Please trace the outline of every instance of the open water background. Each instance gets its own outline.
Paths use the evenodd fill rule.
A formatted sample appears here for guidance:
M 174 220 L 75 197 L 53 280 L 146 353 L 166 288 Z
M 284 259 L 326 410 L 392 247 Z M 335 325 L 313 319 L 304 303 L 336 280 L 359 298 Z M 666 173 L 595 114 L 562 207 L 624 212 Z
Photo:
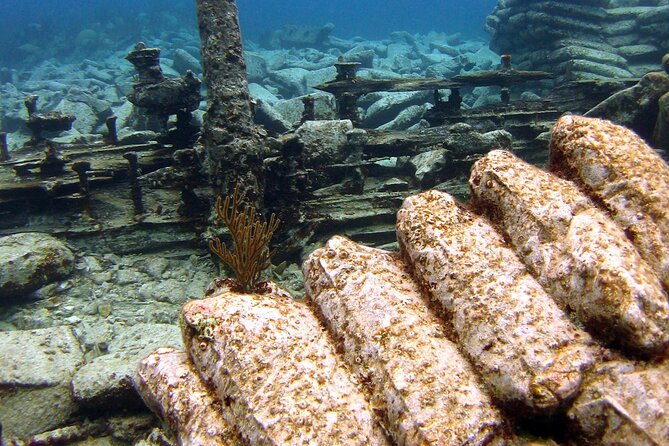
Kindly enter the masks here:
M 44 57 L 68 57 L 68 40 L 75 52 L 83 39 L 76 40 L 81 32 L 89 29 L 103 34 L 110 45 L 114 43 L 122 47 L 142 39 L 146 40 L 170 31 L 196 30 L 195 5 L 194 0 L 82 0 L 3 0 L 3 12 L 0 16 L 0 63 L 15 63 L 35 49 L 24 46 L 28 44 L 45 50 Z M 257 40 L 286 24 L 317 26 L 330 22 L 336 25 L 332 35 L 344 38 L 358 36 L 369 39 L 382 39 L 394 31 L 407 31 L 411 33 L 443 32 L 448 34 L 459 32 L 466 37 L 485 36 L 483 29 L 484 20 L 496 4 L 496 0 L 351 0 L 313 1 L 239 0 L 240 20 L 245 39 Z M 57 40 L 61 45 L 52 45 Z

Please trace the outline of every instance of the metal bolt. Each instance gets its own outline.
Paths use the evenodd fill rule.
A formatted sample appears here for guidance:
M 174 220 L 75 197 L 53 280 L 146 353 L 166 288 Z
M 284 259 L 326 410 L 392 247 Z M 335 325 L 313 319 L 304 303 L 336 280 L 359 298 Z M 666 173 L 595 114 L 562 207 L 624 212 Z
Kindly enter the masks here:
M 118 145 L 118 137 L 116 123 L 118 117 L 114 115 L 106 118 L 105 122 L 108 132 L 105 141 L 109 144 L 114 145 Z
M 3 162 L 10 160 L 10 156 L 8 146 L 7 137 L 7 133 L 5 132 L 0 132 L 0 161 Z
M 139 172 L 137 158 L 137 154 L 133 152 L 124 153 L 123 157 L 129 162 L 128 171 L 128 175 L 131 188 L 131 198 L 133 202 L 134 210 L 135 215 L 140 215 L 144 213 L 144 209 L 142 199 L 142 194 L 141 185 L 139 179 Z
M 90 191 L 89 183 L 88 172 L 91 168 L 90 162 L 84 161 L 77 161 L 72 164 L 72 169 L 77 173 L 79 181 L 80 193 L 83 196 L 88 196 Z

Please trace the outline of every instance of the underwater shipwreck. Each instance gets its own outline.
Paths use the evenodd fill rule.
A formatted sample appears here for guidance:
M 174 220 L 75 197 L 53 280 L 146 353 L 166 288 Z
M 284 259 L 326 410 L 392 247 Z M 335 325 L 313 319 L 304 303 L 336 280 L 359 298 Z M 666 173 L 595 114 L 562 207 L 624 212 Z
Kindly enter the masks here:
M 454 37 L 437 36 L 429 42 L 401 32 L 384 44 L 382 63 L 377 48 L 331 36 L 331 26 L 281 29 L 271 36 L 282 65 L 243 48 L 235 1 L 196 0 L 201 59 L 179 73 L 161 67 L 161 49 L 138 41 L 124 57 L 135 73 L 127 96 L 134 122 L 152 130 L 128 131 L 130 120 L 103 109 L 97 137 L 62 138 L 83 116 L 61 108 L 50 109 L 37 93 L 23 97 L 23 143 L 11 146 L 12 132 L 0 132 L 0 445 L 610 445 L 669 445 L 669 165 L 669 3 L 657 2 L 500 0 L 484 26 L 492 38 L 483 64 Z M 328 56 L 300 62 L 314 70 L 293 67 L 286 47 Z M 296 96 L 278 105 L 281 90 Z M 419 66 L 424 76 L 402 69 Z M 200 111 L 206 88 L 206 114 Z

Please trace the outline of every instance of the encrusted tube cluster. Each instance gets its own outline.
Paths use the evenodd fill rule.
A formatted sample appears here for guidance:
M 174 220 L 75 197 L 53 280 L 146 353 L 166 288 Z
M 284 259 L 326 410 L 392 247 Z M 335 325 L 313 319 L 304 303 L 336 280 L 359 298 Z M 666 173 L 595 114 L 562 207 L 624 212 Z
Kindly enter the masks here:
M 631 130 L 600 119 L 577 116 L 563 116 L 556 124 L 553 130 L 550 147 L 550 170 L 577 183 L 582 189 L 608 210 L 612 218 L 627 234 L 642 256 L 656 271 L 665 288 L 669 289 L 669 197 L 669 168 L 656 152 Z
M 383 422 L 397 445 L 486 445 L 502 437 L 504 421 L 484 389 L 475 371 L 448 336 L 446 327 L 427 307 L 420 290 L 398 254 L 362 246 L 342 237 L 334 237 L 322 248 L 314 251 L 304 264 L 305 281 L 307 296 L 312 301 L 344 353 L 344 358 L 368 392 L 371 403 L 384 417 Z
M 310 444 L 327 445 L 388 446 L 388 442 L 365 398 L 356 386 L 329 338 L 316 317 L 306 305 L 277 290 L 262 294 L 244 294 L 222 291 L 209 298 L 188 302 L 182 312 L 185 343 L 195 365 L 200 371 L 205 382 L 211 383 L 222 404 L 228 406 L 235 416 L 236 424 L 247 444 L 260 445 L 295 445 Z
M 447 193 L 429 191 L 406 199 L 398 213 L 397 234 L 401 250 L 422 286 L 441 306 L 445 315 L 452 320 L 459 345 L 479 371 L 497 399 L 517 411 L 545 414 L 558 410 L 576 396 L 585 371 L 595 363 L 598 353 L 589 335 L 569 321 L 558 306 L 526 270 L 523 264 L 486 219 L 466 209 Z
M 571 182 L 561 179 L 523 161 L 506 151 L 492 151 L 474 165 L 470 179 L 470 185 L 475 206 L 483 211 L 501 228 L 528 269 L 563 309 L 573 310 L 577 318 L 604 341 L 621 345 L 632 355 L 651 355 L 662 353 L 669 345 L 669 305 L 659 280 L 651 268 L 641 257 L 622 229 L 617 225 Z
M 172 348 L 161 348 L 142 360 L 137 371 L 135 382 L 139 392 L 149 407 L 161 417 L 180 438 L 180 444 L 198 446 L 234 446 L 242 444 L 237 430 L 224 417 L 216 397 L 201 380 L 193 364 L 189 359 L 186 352 Z
M 667 298 L 658 275 L 662 270 L 643 253 L 648 243 L 633 231 L 648 231 L 651 242 L 662 241 L 663 212 L 649 202 L 662 199 L 666 165 L 643 153 L 637 157 L 642 170 L 624 163 L 610 144 L 640 145 L 635 139 L 620 139 L 622 130 L 608 123 L 573 117 L 561 119 L 553 135 L 553 166 L 579 183 L 581 187 L 524 163 L 509 152 L 492 151 L 475 164 L 470 181 L 474 199 L 470 209 L 444 192 L 430 191 L 407 198 L 398 213 L 397 228 L 400 254 L 367 247 L 337 236 L 312 253 L 303 265 L 308 302 L 296 301 L 271 283 L 254 288 L 258 294 L 235 293 L 218 280 L 205 299 L 188 302 L 182 310 L 182 328 L 187 352 L 160 349 L 142 362 L 135 383 L 145 400 L 177 434 L 179 444 L 328 445 L 473 445 L 528 444 L 516 428 L 529 426 L 538 418 L 563 431 L 568 444 L 669 444 L 669 384 Z M 631 213 L 633 208 L 640 227 L 619 227 Z M 597 185 L 578 180 L 580 171 L 587 178 L 610 178 Z M 563 146 L 576 147 L 572 155 Z M 600 206 L 608 206 L 611 217 Z

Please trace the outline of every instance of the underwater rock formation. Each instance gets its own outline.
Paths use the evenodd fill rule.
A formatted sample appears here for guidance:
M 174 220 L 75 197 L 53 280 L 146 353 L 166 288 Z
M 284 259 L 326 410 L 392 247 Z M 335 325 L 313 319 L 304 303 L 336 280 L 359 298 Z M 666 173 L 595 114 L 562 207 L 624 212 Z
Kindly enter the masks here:
M 476 165 L 471 182 L 477 202 L 499 207 L 490 211 L 499 226 L 495 226 L 445 193 L 430 191 L 408 198 L 398 214 L 397 233 L 403 255 L 362 246 L 338 236 L 310 255 L 304 265 L 308 305 L 295 301 L 271 284 L 260 294 L 237 294 L 218 284 L 205 297 L 184 306 L 182 328 L 192 363 L 183 364 L 185 353 L 158 351 L 141 365 L 138 387 L 149 406 L 168 420 L 182 440 L 189 434 L 183 430 L 194 413 L 225 420 L 244 440 L 255 444 L 272 439 L 282 444 L 300 444 L 305 440 L 330 445 L 346 433 L 351 422 L 355 427 L 347 441 L 386 442 L 378 433 L 377 418 L 397 444 L 411 445 L 433 440 L 442 444 L 459 444 L 466 438 L 474 444 L 516 438 L 514 420 L 550 420 L 565 442 L 596 444 L 667 444 L 669 423 L 664 414 L 669 398 L 666 388 L 667 363 L 635 361 L 624 358 L 637 350 L 615 351 L 620 345 L 644 349 L 642 353 L 662 358 L 669 333 L 662 307 L 667 301 L 662 289 L 642 304 L 659 311 L 624 304 L 633 315 L 605 306 L 601 326 L 585 323 L 595 337 L 576 325 L 562 309 L 573 305 L 577 317 L 587 316 L 588 304 L 566 303 L 560 289 L 540 285 L 522 263 L 557 268 L 547 261 L 568 251 L 588 264 L 581 267 L 568 258 L 566 269 L 576 272 L 571 284 L 588 286 L 592 278 L 604 293 L 626 291 L 616 280 L 629 280 L 632 287 L 650 289 L 659 285 L 627 240 L 627 235 L 572 184 L 543 171 L 534 170 L 504 151 L 490 154 Z M 664 165 L 633 145 L 633 136 L 603 121 L 571 116 L 562 119 L 553 135 L 554 147 L 585 147 L 585 140 L 599 141 L 588 159 L 568 158 L 592 173 L 616 170 L 621 177 L 612 184 L 631 192 L 624 199 L 655 200 L 664 190 Z M 646 178 L 623 164 L 611 151 L 613 146 L 640 153 L 639 168 L 647 171 Z M 182 374 L 175 375 L 160 364 L 162 355 L 179 356 L 174 368 L 197 371 L 202 383 Z M 214 392 L 222 404 L 204 406 L 184 393 L 203 384 L 203 396 Z M 579 241 L 577 249 L 567 246 L 571 229 L 582 216 L 587 236 Z M 538 248 L 522 246 L 515 232 L 546 243 Z M 606 338 L 612 350 L 597 341 L 602 327 L 609 327 Z M 611 160 L 591 164 L 599 152 L 611 153 Z M 645 317 L 658 321 L 657 326 L 634 325 Z M 491 194 L 497 184 L 506 191 L 504 196 Z M 330 397 L 336 386 L 339 403 L 333 406 Z M 613 269 L 616 261 L 627 262 L 624 271 Z M 509 231 L 510 245 L 496 227 Z M 580 170 L 576 167 L 561 173 L 575 176 Z M 448 395 L 447 399 L 433 400 L 433 394 Z M 613 257 L 612 263 L 589 261 Z M 329 430 L 336 419 L 340 430 Z M 625 247 L 618 255 L 610 249 Z M 512 182 L 527 181 L 527 188 Z
M 669 40 L 669 29 L 666 25 L 669 12 L 669 5 L 659 6 L 660 2 L 648 2 L 630 1 L 621 6 L 608 0 L 555 1 L 515 0 L 500 0 L 486 22 L 486 30 L 491 36 L 491 49 L 500 53 L 512 53 L 519 67 L 551 71 L 565 79 L 620 78 L 640 76 L 653 69 L 652 64 L 661 58 Z
M 280 29 L 273 32 L 269 40 L 270 47 L 275 49 L 280 48 L 321 48 L 328 41 L 330 34 L 335 27 L 333 23 L 328 23 L 322 26 L 316 27 L 289 25 L 285 25 Z
M 75 372 L 84 362 L 84 356 L 79 347 L 79 343 L 72 328 L 64 326 L 28 331 L 16 331 L 0 332 L 0 355 L 3 359 L 0 363 L 0 416 L 5 436 L 24 437 L 46 431 L 61 425 L 76 412 L 77 408 L 70 395 L 70 380 Z M 24 390 L 19 393 L 16 388 Z
M 585 116 L 596 118 L 602 118 L 613 122 L 619 125 L 629 128 L 649 142 L 652 140 L 661 144 L 667 144 L 669 141 L 664 141 L 661 135 L 654 136 L 655 129 L 663 119 L 660 99 L 669 92 L 669 76 L 663 72 L 656 71 L 644 75 L 637 84 L 614 94 L 587 112 Z
M 62 241 L 50 235 L 41 233 L 21 233 L 0 238 L 0 298 L 14 298 L 21 297 L 45 285 L 68 276 L 72 271 L 74 264 L 74 254 Z

